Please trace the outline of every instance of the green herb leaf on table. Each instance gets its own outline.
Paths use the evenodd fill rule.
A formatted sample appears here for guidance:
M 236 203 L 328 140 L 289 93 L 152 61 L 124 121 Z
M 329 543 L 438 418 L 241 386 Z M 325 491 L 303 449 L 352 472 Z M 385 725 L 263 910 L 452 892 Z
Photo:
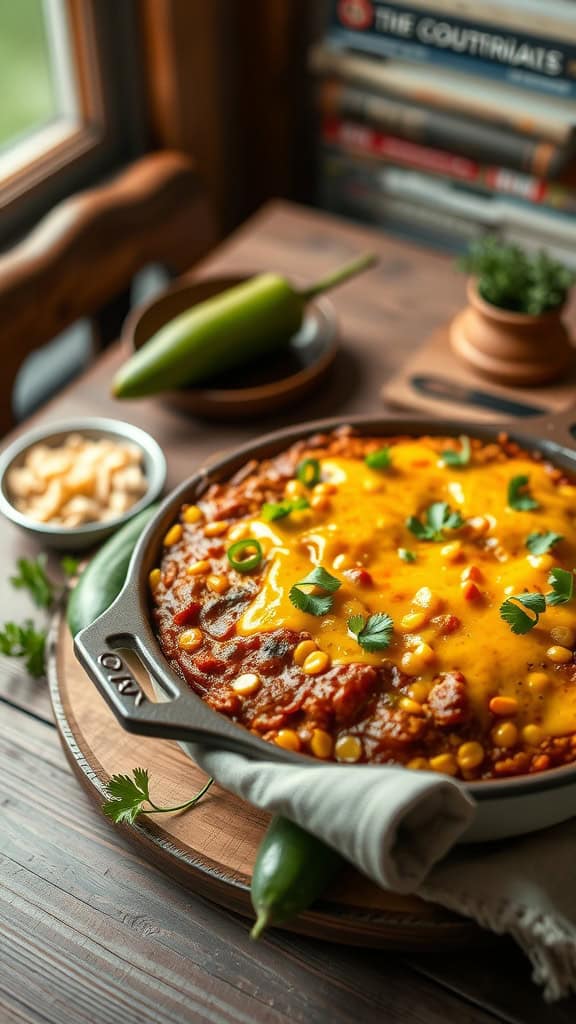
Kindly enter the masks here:
M 38 631 L 30 619 L 21 624 L 6 622 L 0 629 L 0 653 L 10 657 L 23 658 L 26 669 L 33 678 L 40 678 L 45 675 L 45 655 L 46 633 L 43 629 Z
M 414 563 L 416 560 L 416 556 L 414 552 L 409 549 L 403 547 L 397 548 L 398 557 L 403 561 L 407 563 Z
M 460 438 L 461 447 L 459 451 L 449 450 L 442 451 L 441 458 L 445 465 L 455 468 L 468 466 L 471 459 L 471 446 L 470 439 L 466 436 L 462 435 Z
M 435 502 L 426 509 L 424 521 L 415 516 L 410 516 L 406 521 L 406 526 L 420 541 L 439 542 L 444 539 L 444 530 L 448 529 L 453 530 L 457 529 L 463 525 L 463 520 L 461 514 L 458 510 L 452 511 L 446 502 Z
M 191 799 L 180 805 L 168 807 L 162 807 L 157 805 L 151 800 L 149 792 L 149 773 L 147 769 L 135 768 L 132 772 L 132 777 L 124 774 L 118 774 L 111 777 L 106 786 L 107 799 L 103 805 L 103 811 L 114 822 L 132 824 L 141 813 L 173 813 L 187 810 L 195 806 L 211 786 L 213 779 L 209 778 L 206 784 Z
M 319 483 L 321 470 L 319 461 L 314 458 L 308 458 L 300 462 L 297 467 L 296 474 L 298 481 L 308 488 L 312 488 Z
M 552 592 L 546 595 L 546 603 L 551 606 L 559 605 L 567 603 L 572 599 L 574 591 L 574 576 L 573 572 L 558 567 L 554 567 L 550 572 L 548 579 L 548 583 L 553 587 Z
M 34 561 L 23 558 L 18 559 L 17 564 L 18 573 L 10 578 L 10 582 L 15 588 L 28 590 L 34 602 L 38 607 L 47 609 L 51 607 L 55 599 L 54 587 L 45 572 L 46 556 L 41 554 Z
M 366 618 L 362 615 L 353 615 L 348 621 L 349 632 L 354 636 L 360 646 L 368 652 L 375 652 L 387 648 L 391 643 L 394 625 L 391 617 L 386 613 L 376 613 Z
M 288 516 L 294 511 L 302 510 L 309 507 L 309 503 L 306 498 L 301 497 L 294 499 L 285 499 L 276 503 L 264 503 L 262 507 L 261 514 L 264 520 L 269 522 L 284 518 Z
M 507 502 L 509 507 L 518 511 L 529 511 L 539 508 L 539 503 L 533 498 L 528 489 L 529 485 L 529 476 L 522 474 L 512 478 L 509 482 Z
M 319 566 L 313 570 L 302 580 L 292 586 L 289 592 L 289 599 L 294 606 L 301 611 L 317 616 L 326 615 L 332 608 L 335 593 L 341 586 L 341 581 L 331 575 L 323 567 Z M 321 593 L 311 593 L 309 587 L 319 592 Z
M 529 592 L 508 597 L 500 607 L 501 618 L 509 625 L 513 633 L 520 635 L 526 634 L 538 624 L 539 616 L 546 610 L 546 601 L 543 594 Z
M 78 572 L 80 561 L 81 560 L 67 555 L 61 559 L 60 564 L 62 570 L 66 577 L 70 578 L 75 576 Z
M 374 470 L 381 470 L 389 468 L 392 462 L 391 455 L 391 449 L 388 445 L 373 452 L 371 452 L 365 456 L 365 464 L 370 468 Z
M 551 548 L 564 539 L 562 535 L 549 531 L 542 533 L 538 532 L 534 532 L 529 535 L 526 540 L 526 546 L 532 555 L 540 555 L 549 552 Z

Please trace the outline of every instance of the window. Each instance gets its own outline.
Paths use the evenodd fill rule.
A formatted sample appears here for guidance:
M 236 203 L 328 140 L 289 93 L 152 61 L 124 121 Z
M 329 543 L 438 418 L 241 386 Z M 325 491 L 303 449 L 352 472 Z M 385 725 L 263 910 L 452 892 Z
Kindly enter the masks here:
M 138 24 L 133 0 L 111 3 L 89 0 L 0 0 L 0 88 L 3 101 L 0 107 L 0 174 L 1 242 L 25 228 L 63 196 L 75 190 L 116 163 L 135 155 L 142 149 L 138 87 L 139 69 L 135 64 L 138 47 Z

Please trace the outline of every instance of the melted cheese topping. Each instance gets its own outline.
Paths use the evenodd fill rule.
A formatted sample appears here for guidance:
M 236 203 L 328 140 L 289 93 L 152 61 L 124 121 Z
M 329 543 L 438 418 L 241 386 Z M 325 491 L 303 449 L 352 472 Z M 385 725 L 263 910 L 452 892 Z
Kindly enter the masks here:
M 446 466 L 432 449 L 419 441 L 394 444 L 390 470 L 370 470 L 361 459 L 327 458 L 321 462 L 322 480 L 337 485 L 326 510 L 306 509 L 270 523 L 256 517 L 248 522 L 248 534 L 260 540 L 268 562 L 262 587 L 237 626 L 243 636 L 282 627 L 308 632 L 333 663 L 360 662 L 378 665 L 390 660 L 401 666 L 403 656 L 421 640 L 432 648 L 431 662 L 416 672 L 402 668 L 426 685 L 440 672 L 459 670 L 464 673 L 476 715 L 487 721 L 489 699 L 496 694 L 515 697 L 519 704 L 517 724 L 538 723 L 549 736 L 576 732 L 576 692 L 545 654 L 555 642 L 549 633 L 554 626 L 576 627 L 574 603 L 549 608 L 529 634 L 515 636 L 498 611 L 506 597 L 526 590 L 547 593 L 550 564 L 571 570 L 576 564 L 576 486 L 557 486 L 543 465 L 522 457 L 452 469 Z M 405 527 L 408 515 L 424 516 L 427 506 L 444 500 L 466 520 L 483 515 L 489 519 L 489 531 L 481 538 L 467 525 L 456 531 L 446 531 L 444 542 L 421 542 Z M 297 610 L 289 599 L 289 589 L 320 565 L 342 582 L 329 614 L 319 617 Z M 352 614 L 389 613 L 396 624 L 389 648 L 368 654 L 349 633 L 347 623 Z M 515 511 L 507 506 L 508 481 L 521 474 L 529 477 L 530 492 L 540 505 L 536 511 Z M 419 609 L 413 598 L 422 587 L 429 587 L 438 606 L 417 631 L 402 627 L 402 616 Z M 530 558 L 525 538 L 535 532 L 553 531 L 565 537 L 550 557 Z M 479 598 L 466 600 L 461 573 L 472 565 L 480 570 Z M 342 554 L 370 573 L 372 584 L 333 568 Z M 458 629 L 442 636 L 437 615 L 454 615 L 461 621 Z M 458 538 L 463 548 L 455 562 L 444 547 Z M 402 546 L 416 553 L 416 562 L 406 564 L 397 553 Z M 530 684 L 535 671 L 550 681 Z

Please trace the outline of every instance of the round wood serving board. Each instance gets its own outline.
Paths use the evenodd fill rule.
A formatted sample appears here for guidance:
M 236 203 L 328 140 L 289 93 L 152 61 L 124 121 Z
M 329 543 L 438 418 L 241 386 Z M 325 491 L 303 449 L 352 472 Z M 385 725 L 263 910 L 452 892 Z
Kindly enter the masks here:
M 115 773 L 130 773 L 134 767 L 141 766 L 150 770 L 152 796 L 158 804 L 169 806 L 184 802 L 206 782 L 206 776 L 175 743 L 125 733 L 76 660 L 67 626 L 60 616 L 54 621 L 49 644 L 49 681 L 55 717 L 65 753 L 80 782 L 92 798 L 101 806 L 105 783 Z M 214 785 L 195 809 L 181 815 L 142 816 L 134 826 L 119 825 L 141 853 L 185 887 L 247 917 L 253 917 L 249 892 L 252 865 L 269 816 Z M 472 922 L 419 899 L 387 893 L 351 868 L 340 876 L 315 908 L 285 926 L 293 931 L 341 943 L 405 950 L 448 948 L 478 939 L 482 933 Z M 130 664 L 149 693 L 137 662 Z

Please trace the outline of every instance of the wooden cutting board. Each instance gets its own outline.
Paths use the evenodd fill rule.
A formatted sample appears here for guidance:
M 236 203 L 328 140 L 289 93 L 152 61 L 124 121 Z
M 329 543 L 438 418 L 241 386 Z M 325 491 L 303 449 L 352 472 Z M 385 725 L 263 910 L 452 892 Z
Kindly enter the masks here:
M 48 673 L 54 713 L 64 751 L 81 785 L 98 805 L 102 805 L 105 782 L 115 773 L 130 773 L 135 766 L 147 767 L 150 772 L 152 797 L 159 805 L 174 806 L 188 799 L 207 781 L 205 775 L 174 742 L 137 736 L 124 731 L 75 658 L 68 630 L 61 616 L 54 620 L 48 647 Z M 247 917 L 253 917 L 249 893 L 252 866 L 269 817 L 215 785 L 194 809 L 181 815 L 144 816 L 133 826 L 117 826 L 142 854 L 186 888 Z M 315 908 L 286 926 L 289 930 L 340 943 L 407 950 L 448 948 L 479 941 L 486 935 L 468 920 L 413 897 L 398 896 L 381 889 L 351 868 L 340 876 Z

